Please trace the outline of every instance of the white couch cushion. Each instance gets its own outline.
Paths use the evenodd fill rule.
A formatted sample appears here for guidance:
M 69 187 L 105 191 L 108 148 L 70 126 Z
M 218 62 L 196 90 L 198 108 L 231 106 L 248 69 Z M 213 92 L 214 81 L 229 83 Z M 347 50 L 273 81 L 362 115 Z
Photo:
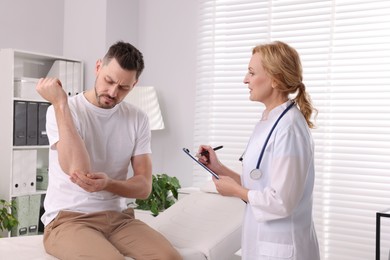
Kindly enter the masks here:
M 0 238 L 0 259 L 15 260 L 57 260 L 57 258 L 46 253 L 43 244 L 43 235 L 35 235 L 33 236 L 25 236 L 4 238 Z M 179 253 L 183 256 L 183 259 L 188 260 L 206 260 L 205 256 L 200 252 L 194 249 L 187 248 L 183 249 L 178 249 Z M 133 258 L 126 257 L 127 260 L 131 260 Z
M 185 260 L 212 260 L 231 259 L 235 252 L 240 249 L 241 235 L 241 225 L 244 211 L 245 203 L 238 199 L 229 197 L 224 197 L 218 194 L 202 192 L 198 191 L 185 196 L 168 209 L 164 211 L 147 223 L 167 237 L 170 241 L 178 250 Z M 55 260 L 58 259 L 46 253 L 43 246 L 42 235 L 26 236 L 4 238 L 0 238 L 0 260 L 5 255 L 7 260 Z
M 152 221 L 148 224 L 160 232 L 177 248 L 189 248 L 197 250 L 201 252 L 210 260 L 230 259 L 241 246 L 241 227 L 243 219 L 245 204 L 242 200 L 235 198 L 222 196 L 214 193 L 199 192 L 195 192 L 183 197 L 172 206 L 160 214 Z
M 0 251 L 1 257 L 6 257 L 3 259 L 18 260 L 56 260 L 56 258 L 46 253 L 43 244 L 43 235 L 35 235 L 33 236 L 25 236 L 5 238 L 0 238 Z

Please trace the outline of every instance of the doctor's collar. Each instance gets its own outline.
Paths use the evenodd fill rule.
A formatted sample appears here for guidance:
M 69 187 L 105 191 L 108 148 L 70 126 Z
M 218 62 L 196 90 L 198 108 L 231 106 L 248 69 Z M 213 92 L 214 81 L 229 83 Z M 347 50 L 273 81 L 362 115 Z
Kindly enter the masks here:
M 278 106 L 277 106 L 270 111 L 268 111 L 264 110 L 262 114 L 261 121 L 265 121 L 269 119 L 269 118 L 273 118 L 274 116 L 278 115 L 289 106 L 292 102 L 290 99 L 288 100 L 282 104 Z

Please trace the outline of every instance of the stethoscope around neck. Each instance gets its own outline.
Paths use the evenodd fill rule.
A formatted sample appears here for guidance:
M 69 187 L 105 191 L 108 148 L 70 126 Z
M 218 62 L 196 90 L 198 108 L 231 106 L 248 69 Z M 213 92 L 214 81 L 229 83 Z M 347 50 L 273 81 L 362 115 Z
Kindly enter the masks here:
M 294 102 L 292 102 L 281 114 L 275 122 L 268 135 L 263 146 L 257 162 L 256 168 L 251 171 L 250 174 L 251 179 L 256 180 L 260 179 L 262 175 L 262 173 L 260 169 L 260 165 L 265 151 L 266 147 L 271 136 L 278 123 L 285 114 L 294 106 Z M 239 160 L 241 161 L 243 160 L 243 156 L 241 156 Z

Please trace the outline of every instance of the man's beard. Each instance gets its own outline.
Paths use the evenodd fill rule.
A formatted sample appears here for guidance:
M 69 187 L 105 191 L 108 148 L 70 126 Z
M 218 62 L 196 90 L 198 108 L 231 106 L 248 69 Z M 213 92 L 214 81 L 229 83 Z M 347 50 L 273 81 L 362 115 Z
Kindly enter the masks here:
M 105 94 L 100 95 L 97 93 L 96 84 L 94 89 L 95 91 L 95 97 L 98 104 L 100 108 L 109 109 L 115 107 L 117 104 L 117 100 L 115 98 L 111 98 L 109 95 Z M 106 97 L 112 100 L 113 102 L 110 104 L 106 104 L 105 102 L 101 102 L 100 100 L 102 97 Z

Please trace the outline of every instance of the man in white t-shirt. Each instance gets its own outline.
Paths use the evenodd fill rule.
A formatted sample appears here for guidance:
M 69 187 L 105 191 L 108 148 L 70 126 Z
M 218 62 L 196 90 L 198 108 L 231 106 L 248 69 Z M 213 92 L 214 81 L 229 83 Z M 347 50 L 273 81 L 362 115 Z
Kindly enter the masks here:
M 49 184 L 44 204 L 45 210 L 42 220 L 45 226 L 44 245 L 47 252 L 60 259 L 102 259 L 107 260 L 122 259 L 127 256 L 137 259 L 181 259 L 180 255 L 162 235 L 142 222 L 134 218 L 134 211 L 126 207 L 125 198 L 133 198 L 146 199 L 150 193 L 152 186 L 152 167 L 150 155 L 150 129 L 146 114 L 132 105 L 122 101 L 135 85 L 144 67 L 142 53 L 130 44 L 121 41 L 112 45 L 103 59 L 96 62 L 96 79 L 94 87 L 69 99 L 63 89 L 59 80 L 55 78 L 41 78 L 36 87 L 39 94 L 53 105 L 48 108 L 46 128 L 50 143 L 49 160 Z M 133 170 L 133 176 L 127 177 L 130 164 Z

